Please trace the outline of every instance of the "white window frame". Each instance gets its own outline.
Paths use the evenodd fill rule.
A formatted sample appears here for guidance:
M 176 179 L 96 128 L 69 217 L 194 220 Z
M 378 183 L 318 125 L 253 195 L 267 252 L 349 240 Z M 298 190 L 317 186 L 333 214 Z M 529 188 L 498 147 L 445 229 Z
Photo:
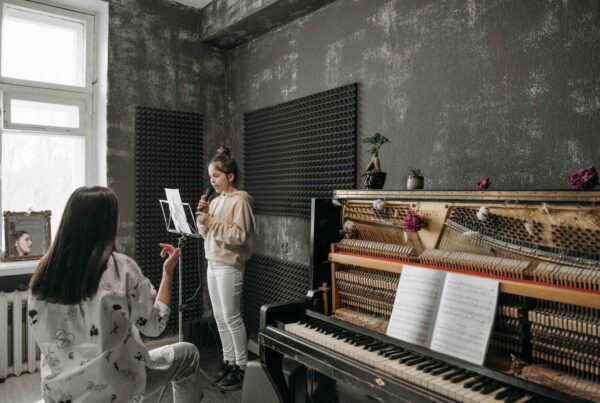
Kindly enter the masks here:
M 3 8 L 8 4 L 14 7 L 34 10 L 68 19 L 83 21 L 85 25 L 85 78 L 83 86 L 63 85 L 5 77 L 0 76 L 0 110 L 3 114 L 0 118 L 0 132 L 15 133 L 22 132 L 53 136 L 59 135 L 81 137 L 85 139 L 85 185 L 106 184 L 105 172 L 106 168 L 105 163 L 106 145 L 98 140 L 106 141 L 106 124 L 102 121 L 96 122 L 95 118 L 106 119 L 106 47 L 108 32 L 108 5 L 98 0 L 51 0 L 47 1 L 13 0 L 0 0 L 0 36 L 2 32 Z M 10 123 L 10 99 L 14 99 L 80 106 L 79 128 L 70 128 Z M 31 273 L 36 265 L 36 260 L 26 262 L 0 262 L 0 276 Z M 0 58 L 2 57 L 1 48 L 2 44 L 0 39 Z M 0 137 L 0 157 L 2 142 Z M 2 210 L 0 196 L 0 212 Z M 81 7 L 88 7 L 89 11 Z
M 16 130 L 34 132 L 38 132 L 81 135 L 84 136 L 91 131 L 90 112 L 88 106 L 92 101 L 91 95 L 79 93 L 68 93 L 61 91 L 4 85 L 0 85 L 0 91 L 2 91 L 3 119 L 3 130 Z M 75 128 L 71 127 L 50 126 L 18 123 L 11 122 L 11 103 L 12 99 L 72 106 L 77 106 L 79 110 L 79 127 Z
M 62 6 L 55 6 L 27 0 L 0 0 L 0 35 L 3 35 L 3 23 L 4 9 L 7 4 L 17 8 L 34 10 L 63 18 L 84 22 L 86 35 L 85 46 L 85 75 L 84 86 L 74 86 L 48 83 L 36 81 L 5 77 L 0 76 L 0 82 L 10 84 L 30 86 L 38 88 L 59 89 L 76 92 L 93 93 L 94 76 L 95 42 L 95 19 L 93 14 L 78 11 L 74 11 L 67 9 Z M 0 39 L 0 58 L 2 54 L 2 42 Z

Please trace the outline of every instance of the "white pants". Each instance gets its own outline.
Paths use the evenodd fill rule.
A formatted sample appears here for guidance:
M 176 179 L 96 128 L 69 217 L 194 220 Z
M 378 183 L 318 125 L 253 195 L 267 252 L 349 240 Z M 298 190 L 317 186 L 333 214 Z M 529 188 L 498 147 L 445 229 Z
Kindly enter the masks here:
M 217 326 L 222 344 L 224 360 L 237 364 L 244 369 L 248 360 L 247 347 L 247 336 L 240 309 L 244 267 L 234 266 L 215 261 L 208 261 L 207 279 L 208 289 Z
M 147 380 L 146 385 L 145 398 L 159 391 L 165 385 L 171 382 L 173 393 L 173 403 L 195 403 L 200 402 L 203 396 L 200 380 L 199 354 L 195 345 L 189 343 L 181 342 L 154 349 L 148 352 L 152 361 L 152 367 L 146 367 Z

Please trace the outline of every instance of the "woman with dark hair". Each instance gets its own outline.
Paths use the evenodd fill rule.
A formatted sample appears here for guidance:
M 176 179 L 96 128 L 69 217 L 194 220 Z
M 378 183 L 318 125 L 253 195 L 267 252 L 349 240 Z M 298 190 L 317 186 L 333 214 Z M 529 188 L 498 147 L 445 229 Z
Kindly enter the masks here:
M 219 195 L 211 202 L 202 197 L 198 204 L 197 221 L 199 232 L 205 240 L 204 245 L 206 258 L 208 262 L 207 277 L 208 288 L 214 315 L 223 348 L 223 362 L 214 380 L 224 389 L 231 390 L 241 387 L 247 360 L 247 339 L 246 330 L 241 316 L 240 307 L 244 268 L 246 262 L 253 252 L 256 225 L 252 209 L 252 197 L 237 188 L 238 171 L 236 162 L 231 156 L 228 148 L 220 147 L 208 168 L 211 184 Z
M 16 256 L 18 257 L 27 256 L 31 253 L 31 249 L 33 244 L 30 234 L 26 231 L 16 231 L 11 234 L 12 238 L 12 247 L 11 256 Z
M 42 394 L 46 402 L 139 402 L 171 381 L 173 388 L 174 402 L 198 402 L 203 395 L 199 385 L 199 355 L 195 346 L 188 343 L 179 343 L 148 351 L 141 340 L 139 331 L 148 336 L 158 336 L 166 326 L 170 311 L 172 277 L 181 251 L 168 244 L 162 244 L 161 257 L 166 257 L 158 294 L 134 260 L 115 251 L 118 220 L 118 201 L 112 189 L 97 187 L 80 187 L 70 196 L 54 241 L 31 278 L 28 317 L 34 336 L 42 354 L 41 366 Z

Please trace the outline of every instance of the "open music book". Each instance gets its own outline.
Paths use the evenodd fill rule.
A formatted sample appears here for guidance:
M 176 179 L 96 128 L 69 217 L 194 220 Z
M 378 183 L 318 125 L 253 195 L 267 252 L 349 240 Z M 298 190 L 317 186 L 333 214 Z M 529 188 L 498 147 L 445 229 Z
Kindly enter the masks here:
M 495 316 L 499 286 L 498 280 L 406 265 L 402 270 L 392 313 L 387 330 L 388 336 L 423 346 L 442 353 L 480 365 L 484 362 Z

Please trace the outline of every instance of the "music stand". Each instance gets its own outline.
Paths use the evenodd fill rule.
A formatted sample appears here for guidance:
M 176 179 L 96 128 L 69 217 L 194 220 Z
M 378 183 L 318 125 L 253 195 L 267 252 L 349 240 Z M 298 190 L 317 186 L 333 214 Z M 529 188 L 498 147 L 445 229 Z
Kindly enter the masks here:
M 182 291 L 182 264 L 183 250 L 185 242 L 188 238 L 202 238 L 198 233 L 195 217 L 193 214 L 189 203 L 175 203 L 175 207 L 180 206 L 184 212 L 185 218 L 190 229 L 189 233 L 181 231 L 181 224 L 178 225 L 174 219 L 170 204 L 168 200 L 159 200 L 167 231 L 179 235 L 178 242 L 178 248 L 182 251 L 179 257 L 178 272 L 179 277 L 178 282 L 179 295 L 178 298 L 178 341 L 183 342 L 183 332 L 182 325 L 183 319 L 182 312 L 183 308 Z M 165 205 L 167 206 L 168 212 L 168 220 L 165 210 Z M 188 218 L 185 207 L 189 213 L 190 220 Z M 190 221 L 194 225 L 190 226 Z

